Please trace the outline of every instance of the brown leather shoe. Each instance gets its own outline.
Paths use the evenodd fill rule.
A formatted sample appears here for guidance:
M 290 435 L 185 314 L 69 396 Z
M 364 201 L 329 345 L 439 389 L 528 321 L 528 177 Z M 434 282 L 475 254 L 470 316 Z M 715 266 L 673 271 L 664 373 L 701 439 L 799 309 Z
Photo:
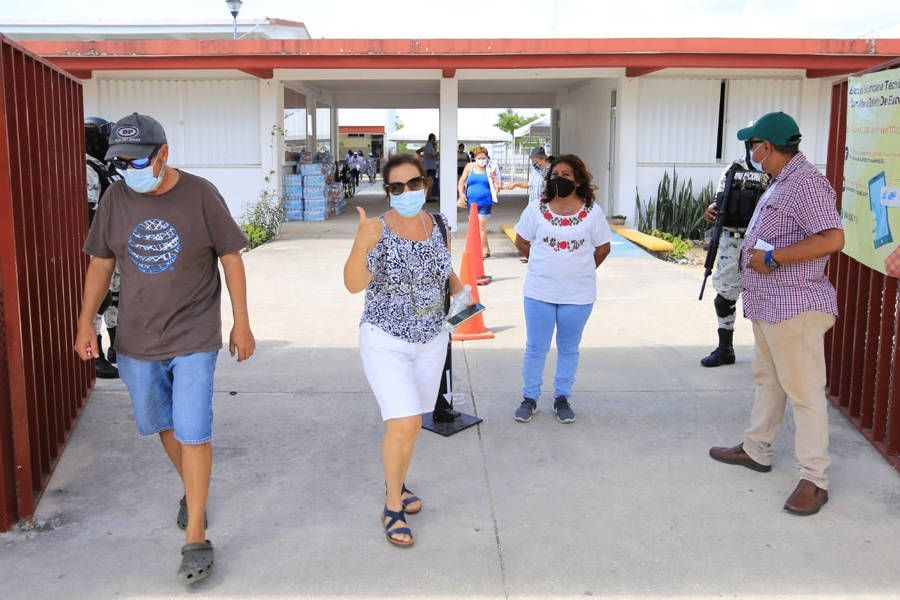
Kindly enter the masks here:
M 761 464 L 755 461 L 745 452 L 742 443 L 730 448 L 722 447 L 714 447 L 709 450 L 710 457 L 718 461 L 729 464 L 744 466 L 755 471 L 762 472 L 767 472 L 771 471 L 771 466 Z
M 797 486 L 784 505 L 784 510 L 795 515 L 806 516 L 816 514 L 820 509 L 828 500 L 828 491 L 817 486 L 809 480 L 801 479 Z

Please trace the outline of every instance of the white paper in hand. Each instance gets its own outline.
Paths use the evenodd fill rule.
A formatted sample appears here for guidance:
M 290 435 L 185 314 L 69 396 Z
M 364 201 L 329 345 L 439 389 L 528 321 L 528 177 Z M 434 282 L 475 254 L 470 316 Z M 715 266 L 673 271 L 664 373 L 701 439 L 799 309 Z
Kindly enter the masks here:
M 758 239 L 754 247 L 754 249 L 766 251 L 774 250 L 774 246 L 765 241 L 761 239 Z

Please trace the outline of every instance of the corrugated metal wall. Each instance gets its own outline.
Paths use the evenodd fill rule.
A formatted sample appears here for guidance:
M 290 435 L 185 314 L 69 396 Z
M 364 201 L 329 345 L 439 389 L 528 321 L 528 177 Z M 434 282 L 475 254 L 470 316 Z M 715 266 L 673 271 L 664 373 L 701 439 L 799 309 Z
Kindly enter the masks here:
M 721 79 L 649 77 L 641 80 L 638 163 L 684 164 L 716 164 Z M 801 83 L 799 79 L 753 78 L 753 79 L 727 79 L 724 132 L 724 145 L 721 160 L 727 161 L 743 155 L 743 144 L 736 139 L 736 132 L 750 121 L 769 111 L 780 110 L 799 118 Z M 820 119 L 822 132 L 827 131 L 827 114 Z
M 72 350 L 87 258 L 79 251 L 87 231 L 87 213 L 81 84 L 75 79 L 0 35 L 0 312 L 0 345 L 3 349 L 0 364 L 0 531 L 17 521 L 32 516 L 37 501 L 61 453 L 93 382 L 93 363 L 79 361 Z
M 642 78 L 640 82 L 640 114 L 637 162 L 642 163 L 713 163 L 716 159 L 716 152 L 721 79 Z
M 723 160 L 731 160 L 744 155 L 743 143 L 736 139 L 736 134 L 739 129 L 747 126 L 748 122 L 768 112 L 779 110 L 799 119 L 801 84 L 800 79 L 773 79 L 756 78 L 752 79 L 732 79 L 727 82 L 727 95 L 725 128 L 724 137 L 725 143 Z
M 247 166 L 260 164 L 260 136 L 259 83 L 254 80 L 167 80 L 161 79 L 121 80 L 102 80 L 98 82 L 100 114 L 114 121 L 132 112 L 140 112 L 154 117 L 163 124 L 169 139 L 172 164 L 178 166 Z

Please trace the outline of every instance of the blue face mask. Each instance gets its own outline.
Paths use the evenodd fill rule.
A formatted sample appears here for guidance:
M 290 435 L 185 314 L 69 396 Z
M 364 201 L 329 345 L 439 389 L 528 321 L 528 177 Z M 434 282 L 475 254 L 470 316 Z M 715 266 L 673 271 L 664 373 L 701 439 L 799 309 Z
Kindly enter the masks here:
M 151 165 L 143 169 L 138 169 L 128 168 L 120 171 L 126 184 L 130 188 L 136 192 L 141 193 L 147 193 L 156 189 L 163 182 L 165 168 L 160 169 L 159 177 L 153 177 L 153 169 Z
M 425 202 L 425 190 L 418 190 L 414 191 L 407 191 L 399 195 L 390 195 L 390 206 L 394 209 L 402 216 L 406 218 L 414 217 L 421 209 Z
M 751 151 L 750 157 L 750 161 L 752 165 L 755 170 L 760 172 L 764 172 L 764 170 L 763 166 L 761 162 L 757 162 L 753 157 L 753 153 Z

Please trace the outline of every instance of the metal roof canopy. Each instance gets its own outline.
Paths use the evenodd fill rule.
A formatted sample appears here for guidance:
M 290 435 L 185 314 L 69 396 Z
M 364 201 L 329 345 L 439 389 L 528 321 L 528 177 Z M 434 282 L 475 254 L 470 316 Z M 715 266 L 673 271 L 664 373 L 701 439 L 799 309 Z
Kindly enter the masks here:
M 417 39 L 215 40 L 142 40 L 62 41 L 28 41 L 23 46 L 80 77 L 89 78 L 93 70 L 236 69 L 261 78 L 272 78 L 274 69 L 394 69 L 439 70 L 442 77 L 455 77 L 458 70 L 601 69 L 616 69 L 629 77 L 638 77 L 671 68 L 734 69 L 803 69 L 807 77 L 827 77 L 851 73 L 900 56 L 900 39 L 858 40 L 806 39 L 698 38 L 631 38 L 627 39 Z

